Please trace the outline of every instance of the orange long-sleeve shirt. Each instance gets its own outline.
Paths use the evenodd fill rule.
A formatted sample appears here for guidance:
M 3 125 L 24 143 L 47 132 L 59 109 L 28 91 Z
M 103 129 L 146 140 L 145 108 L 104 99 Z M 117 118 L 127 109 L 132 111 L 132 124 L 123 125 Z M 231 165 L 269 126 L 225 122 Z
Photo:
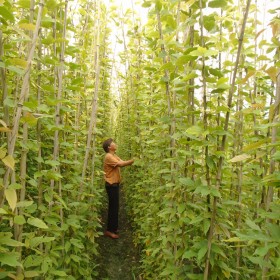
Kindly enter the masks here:
M 109 183 L 109 184 L 120 183 L 121 179 L 120 171 L 120 167 L 117 166 L 118 161 L 122 160 L 117 156 L 117 155 L 109 153 L 106 153 L 104 160 L 104 163 L 103 168 L 105 173 L 104 176 L 105 181 Z

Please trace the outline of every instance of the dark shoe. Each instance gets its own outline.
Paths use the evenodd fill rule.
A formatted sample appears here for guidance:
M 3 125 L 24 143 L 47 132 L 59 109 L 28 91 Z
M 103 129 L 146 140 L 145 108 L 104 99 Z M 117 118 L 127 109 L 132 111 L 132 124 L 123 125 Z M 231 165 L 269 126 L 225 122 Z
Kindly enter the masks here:
M 104 234 L 104 235 L 109 237 L 113 239 L 118 239 L 119 237 L 120 236 L 112 232 L 108 231 L 107 230 Z

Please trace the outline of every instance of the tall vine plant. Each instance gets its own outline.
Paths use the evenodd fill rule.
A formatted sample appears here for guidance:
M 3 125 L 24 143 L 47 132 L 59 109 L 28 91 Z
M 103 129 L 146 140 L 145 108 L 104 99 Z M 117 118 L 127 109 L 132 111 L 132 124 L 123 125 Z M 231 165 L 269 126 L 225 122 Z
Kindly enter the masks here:
M 107 26 L 109 10 L 101 1 L 57 1 L 53 0 L 39 1 L 0 1 L 0 73 L 1 77 L 0 126 L 0 224 L 0 279 L 92 279 L 97 275 L 95 257 L 98 253 L 95 239 L 99 234 L 100 223 L 99 218 L 101 195 L 99 186 L 102 178 L 101 165 L 101 149 L 97 146 L 107 134 L 110 120 L 106 114 L 111 105 L 108 94 L 110 87 L 108 69 L 112 62 L 107 58 L 111 52 L 108 41 L 110 31 Z M 90 121 L 91 114 L 94 121 Z
M 128 11 L 123 18 L 129 39 L 125 53 L 121 55 L 122 63 L 129 66 L 119 76 L 123 81 L 120 88 L 121 94 L 117 126 L 117 137 L 123 156 L 133 156 L 137 158 L 133 168 L 125 171 L 125 194 L 135 230 L 134 240 L 142 249 L 143 279 L 277 279 L 279 272 L 279 157 L 277 149 L 279 145 L 279 64 L 277 58 L 279 54 L 279 16 L 276 9 L 270 9 L 271 21 L 264 24 L 258 19 L 264 7 L 257 1 L 159 1 L 143 1 L 142 6 L 149 9 L 147 22 L 144 26 L 138 21 L 130 21 Z

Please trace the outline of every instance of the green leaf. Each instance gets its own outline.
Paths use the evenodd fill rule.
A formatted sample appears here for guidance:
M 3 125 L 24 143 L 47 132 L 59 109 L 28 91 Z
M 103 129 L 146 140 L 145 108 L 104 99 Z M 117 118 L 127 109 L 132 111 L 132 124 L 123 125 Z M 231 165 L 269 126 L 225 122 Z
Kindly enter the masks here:
M 190 178 L 186 178 L 182 177 L 184 178 L 179 178 L 179 181 L 182 185 L 187 186 L 194 187 L 194 181 Z
M 252 221 L 248 219 L 244 222 L 250 227 L 250 228 L 258 231 L 261 231 L 260 227 L 257 225 Z
M 207 15 L 203 17 L 203 23 L 206 30 L 210 32 L 210 31 L 216 27 L 216 24 L 215 15 L 211 14 L 213 15 L 208 15 L 210 16 Z
M 51 160 L 46 160 L 45 163 L 46 164 L 53 166 L 53 167 L 61 165 L 60 164 L 60 162 L 59 161 Z
M 24 69 L 28 66 L 28 62 L 25 60 L 18 58 L 14 58 L 10 60 L 10 63 L 15 66 L 18 66 Z
M 192 72 L 190 73 L 183 78 L 183 81 L 188 81 L 197 77 L 198 75 L 194 72 Z
M 227 6 L 227 2 L 229 1 L 225 0 L 213 0 L 215 1 L 210 1 L 208 5 L 210 8 L 225 8 Z
M 36 25 L 29 23 L 22 23 L 18 25 L 20 26 L 19 27 L 22 29 L 30 31 L 35 31 L 36 27 Z
M 54 275 L 62 277 L 66 277 L 67 275 L 65 271 L 55 270 L 51 270 L 50 273 Z
M 31 126 L 36 126 L 37 122 L 37 118 L 34 117 L 34 115 L 28 112 L 27 112 L 23 118 L 22 116 L 22 121 L 26 123 Z
M 207 246 L 204 246 L 201 248 L 200 249 L 197 256 L 198 261 L 202 260 L 202 258 L 206 255 L 208 248 L 207 250 Z
M 277 269 L 280 269 L 280 258 L 278 258 L 277 261 Z
M 18 262 L 19 256 L 19 254 L 14 252 L 12 253 L 0 253 L 0 263 L 5 264 L 12 267 L 20 266 L 22 265 Z
M 3 6 L 0 6 L 0 16 L 1 16 L 6 20 L 14 22 L 14 16 L 12 12 L 8 10 Z
M 80 78 L 73 79 L 71 82 L 72 85 L 76 85 L 83 84 L 84 80 L 83 78 L 79 77 Z
M 195 190 L 194 193 L 195 194 L 200 194 L 204 196 L 208 196 L 206 195 L 210 194 L 211 190 L 207 187 L 209 186 L 203 185 L 198 186 Z
M 168 26 L 170 29 L 170 26 L 173 30 L 176 29 L 177 25 L 176 20 L 174 20 L 173 16 L 170 15 L 166 17 L 167 28 Z
M 196 256 L 196 253 L 195 252 L 191 250 L 187 250 L 183 255 L 182 258 L 185 259 L 190 259 Z
M 81 242 L 81 240 L 73 238 L 71 238 L 70 241 L 71 244 L 81 249 L 84 249 L 84 246 Z
M 216 50 L 210 50 L 202 47 L 198 47 L 197 50 L 195 50 L 191 52 L 190 53 L 191 56 L 202 56 L 206 57 L 214 55 L 217 55 L 218 53 L 218 51 Z
M 60 200 L 60 202 L 63 206 L 64 208 L 69 210 L 69 209 L 66 204 L 64 200 L 56 193 L 54 193 L 54 198 L 58 200 L 59 202 Z
M 228 78 L 222 77 L 217 81 L 217 88 L 220 89 L 226 89 L 230 88 L 230 86 L 228 82 Z
M 275 241 L 279 241 L 280 231 L 280 226 L 276 224 L 271 224 L 273 223 L 269 224 L 268 223 L 267 227 L 269 231 L 272 238 L 274 238 Z M 279 215 L 279 213 L 277 214 Z M 279 216 L 278 217 L 279 220 Z
M 11 65 L 10 65 L 6 67 L 8 68 L 7 69 L 20 75 L 23 75 L 25 72 L 25 70 L 21 68 Z
M 280 245 L 277 243 L 273 243 L 271 244 L 267 244 L 267 245 L 263 247 L 259 247 L 255 250 L 254 255 L 260 256 L 263 257 L 267 254 L 270 249 L 278 247 Z
M 186 207 L 186 205 L 184 204 L 180 204 L 178 207 L 178 213 L 181 214 L 185 211 Z
M 203 231 L 205 235 L 206 235 L 210 227 L 210 220 L 208 219 L 204 219 L 203 222 Z
M 7 97 L 6 99 L 5 97 L 4 104 L 5 106 L 13 108 L 15 107 L 15 103 L 14 100 L 10 99 Z
M 277 74 L 278 70 L 277 67 L 273 67 L 273 66 L 268 69 L 264 71 L 271 77 L 271 78 L 274 83 L 276 83 L 277 78 Z
M 216 166 L 214 161 L 212 157 L 208 156 L 206 158 L 206 163 L 210 170 L 212 170 L 216 169 Z
M 265 261 L 264 261 L 263 257 L 252 257 L 248 256 L 248 259 L 253 263 L 259 266 L 263 266 L 265 265 Z
M 18 215 L 14 217 L 14 223 L 20 225 L 22 225 L 26 223 L 26 221 L 23 215 Z
M 239 237 L 233 237 L 226 240 L 223 240 L 223 242 L 240 242 L 241 241 Z
M 48 179 L 53 179 L 57 181 L 61 179 L 62 178 L 64 177 L 59 173 L 51 170 L 50 170 L 45 173 L 47 174 L 45 174 Z
M 25 259 L 24 261 L 24 265 L 25 269 L 32 267 L 37 267 L 41 265 L 43 261 L 43 260 L 47 260 L 47 258 L 39 255 L 34 254 L 36 255 L 29 254 Z
M 17 197 L 16 190 L 12 189 L 5 189 L 4 194 L 5 192 L 6 201 L 7 199 L 8 203 L 12 210 L 13 211 L 15 210 L 17 202 Z
M 221 194 L 217 188 L 216 187 L 212 187 L 210 191 L 210 194 L 216 197 L 217 197 L 221 198 Z
M 179 66 L 183 66 L 185 65 L 191 61 L 195 60 L 196 59 L 192 56 L 190 55 L 183 55 L 179 57 L 176 61 L 176 65 Z
M 9 189 L 19 190 L 22 189 L 22 185 L 17 183 L 13 183 L 9 185 Z
M 171 70 L 171 71 L 175 68 L 172 62 L 169 62 L 165 64 L 159 69 L 162 70 Z
M 209 68 L 209 72 L 214 76 L 216 76 L 220 78 L 224 76 L 223 75 L 219 69 L 211 68 Z
M 151 6 L 152 4 L 152 2 L 150 1 L 144 1 L 144 4 L 143 2 L 142 7 L 147 8 Z
M 280 151 L 277 151 L 272 157 L 274 160 L 279 161 L 280 161 Z
M 9 213 L 5 210 L 6 209 L 0 208 L 0 214 L 4 214 L 4 215 Z
M 22 8 L 28 8 L 29 10 L 30 6 L 30 0 L 20 0 L 16 2 L 17 5 Z
M 243 154 L 236 156 L 228 161 L 233 163 L 243 161 L 248 159 L 251 158 L 250 155 L 246 154 Z
M 33 237 L 30 241 L 30 246 L 33 248 L 38 246 L 39 244 L 44 243 L 50 242 L 55 240 L 55 237 L 47 237 L 42 236 L 38 237 Z
M 266 143 L 267 143 L 267 139 L 263 139 L 263 140 L 258 141 L 254 143 L 249 144 L 244 147 L 243 150 L 245 152 L 252 150 L 256 150 L 258 148 L 262 146 Z
M 187 133 L 193 135 L 197 136 L 202 135 L 202 134 L 204 131 L 204 129 L 202 127 L 198 126 L 193 126 L 189 127 L 186 131 Z
M 155 6 L 156 10 L 156 11 L 160 11 L 162 8 L 162 4 L 160 0 L 156 0 Z
M 200 222 L 204 220 L 204 217 L 202 216 L 199 216 L 195 217 L 195 218 L 191 220 L 190 224 L 195 224 Z
M 0 159 L 2 159 L 6 156 L 7 150 L 2 148 L 0 148 Z
M 24 276 L 27 278 L 32 278 L 37 277 L 41 274 L 37 271 L 24 271 Z
M 14 159 L 11 155 L 7 155 L 6 157 L 2 159 L 3 163 L 7 166 L 13 170 L 14 170 L 14 167 L 15 163 Z
M 79 263 L 81 261 L 81 257 L 76 255 L 71 254 L 70 256 L 72 260 L 73 259 L 75 262 Z
M 48 227 L 45 223 L 45 222 L 40 219 L 36 218 L 29 218 L 27 221 L 27 223 L 36 227 L 44 229 L 47 229 Z
M 4 237 L 0 237 L 0 244 L 3 245 L 9 246 L 16 247 L 24 246 L 24 244 L 20 242 L 5 236 Z
M 33 201 L 21 201 L 17 203 L 17 207 L 28 207 L 32 205 L 33 203 Z

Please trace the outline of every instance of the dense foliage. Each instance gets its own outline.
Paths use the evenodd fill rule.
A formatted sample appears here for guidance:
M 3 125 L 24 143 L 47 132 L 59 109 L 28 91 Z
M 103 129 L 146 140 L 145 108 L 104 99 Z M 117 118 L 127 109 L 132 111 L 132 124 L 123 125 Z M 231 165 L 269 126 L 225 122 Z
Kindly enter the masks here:
M 0 247 L 0 279 L 22 279 L 26 278 L 49 279 L 93 279 L 95 274 L 97 247 L 95 239 L 99 234 L 99 214 L 101 195 L 99 186 L 102 178 L 100 148 L 95 148 L 95 142 L 100 143 L 103 136 L 110 128 L 109 117 L 107 113 L 109 104 L 109 72 L 110 62 L 107 57 L 109 32 L 107 25 L 107 10 L 94 1 L 80 1 L 70 2 L 49 0 L 38 2 L 26 0 L 20 1 L 0 1 L 0 36 L 1 76 L 0 145 L 1 171 L 0 210 L 1 218 Z M 99 99 L 99 110 L 97 114 L 97 99 Z
M 141 5 L 149 11 L 146 25 L 142 24 L 135 10 L 114 6 L 111 10 L 99 1 L 90 0 L 68 1 L 0 0 L 0 97 L 0 188 L 0 279 L 97 279 L 95 256 L 99 253 L 95 241 L 100 227 L 99 214 L 103 195 L 101 142 L 107 137 L 116 137 L 121 158 L 137 157 L 135 164 L 123 171 L 127 207 L 134 227 L 134 243 L 142 249 L 142 279 L 278 279 L 280 272 L 280 244 L 279 163 L 280 45 L 280 19 L 276 8 L 269 11 L 257 1 L 195 0 L 168 0 L 142 1 Z M 115 47 L 111 43 L 109 22 L 119 30 Z M 112 50 L 121 44 L 124 51 L 114 59 Z
M 263 7 L 249 1 L 221 1 L 154 1 L 146 1 L 143 5 L 150 8 L 147 23 L 144 27 L 132 22 L 134 32 L 129 32 L 130 42 L 123 61 L 129 65 L 122 88 L 122 95 L 117 124 L 118 140 L 123 148 L 122 155 L 139 157 L 134 169 L 125 174 L 126 195 L 135 228 L 135 242 L 143 248 L 143 279 L 278 279 L 280 273 L 279 242 L 280 231 L 279 176 L 279 101 L 280 96 L 279 53 L 279 35 L 280 21 L 275 10 L 270 10 L 271 21 L 263 26 L 259 19 Z

